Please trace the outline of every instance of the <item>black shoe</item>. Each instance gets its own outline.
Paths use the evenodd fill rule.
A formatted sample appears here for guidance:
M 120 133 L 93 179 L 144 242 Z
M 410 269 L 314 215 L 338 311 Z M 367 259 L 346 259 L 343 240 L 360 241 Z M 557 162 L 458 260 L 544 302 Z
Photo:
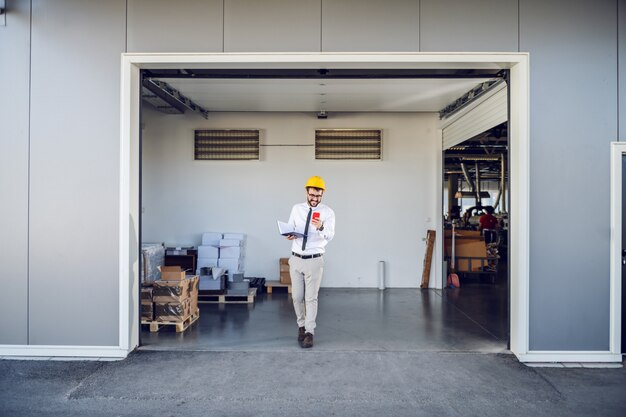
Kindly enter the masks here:
M 302 343 L 304 341 L 305 337 L 305 327 L 299 327 L 298 332 L 298 339 L 297 337 L 298 342 Z
M 303 342 L 301 343 L 301 347 L 304 348 L 309 348 L 313 347 L 313 334 L 307 332 L 305 335 Z

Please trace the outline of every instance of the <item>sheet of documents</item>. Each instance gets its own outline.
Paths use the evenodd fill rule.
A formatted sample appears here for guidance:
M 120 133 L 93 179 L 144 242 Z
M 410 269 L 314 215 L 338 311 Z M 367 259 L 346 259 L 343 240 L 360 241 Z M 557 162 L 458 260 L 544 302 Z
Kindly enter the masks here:
M 292 225 L 277 220 L 278 228 L 281 235 L 286 236 L 292 235 L 298 237 L 303 237 L 305 236 L 302 232 L 296 231 Z

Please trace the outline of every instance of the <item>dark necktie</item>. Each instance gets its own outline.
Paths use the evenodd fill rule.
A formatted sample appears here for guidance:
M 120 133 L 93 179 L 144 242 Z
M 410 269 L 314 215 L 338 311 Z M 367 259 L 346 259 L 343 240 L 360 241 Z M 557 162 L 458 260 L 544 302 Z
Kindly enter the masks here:
M 308 213 L 305 227 L 304 232 L 304 234 L 302 246 L 302 251 L 304 251 L 306 247 L 307 238 L 310 220 L 311 220 L 312 212 L 312 208 L 309 208 L 309 212 Z

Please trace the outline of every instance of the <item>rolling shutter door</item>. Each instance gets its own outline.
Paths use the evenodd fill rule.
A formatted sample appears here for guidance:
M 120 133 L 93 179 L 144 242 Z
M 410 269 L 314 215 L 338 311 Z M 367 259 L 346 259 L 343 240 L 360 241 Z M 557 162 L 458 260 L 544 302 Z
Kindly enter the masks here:
M 483 97 L 470 104 L 467 109 L 459 114 L 452 116 L 451 120 L 446 121 L 442 131 L 443 137 L 443 149 L 446 150 L 489 129 L 507 121 L 508 108 L 507 103 L 507 92 L 506 83 L 502 82 L 495 88 Z

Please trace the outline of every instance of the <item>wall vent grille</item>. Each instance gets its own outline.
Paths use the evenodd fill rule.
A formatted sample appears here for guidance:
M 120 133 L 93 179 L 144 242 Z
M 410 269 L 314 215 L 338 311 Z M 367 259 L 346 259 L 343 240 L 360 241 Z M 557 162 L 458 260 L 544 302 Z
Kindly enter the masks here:
M 194 157 L 195 160 L 259 160 L 260 139 L 260 130 L 228 130 L 195 130 Z
M 318 129 L 315 133 L 315 159 L 322 160 L 328 159 L 335 160 L 378 160 L 382 159 L 382 130 L 364 129 Z

